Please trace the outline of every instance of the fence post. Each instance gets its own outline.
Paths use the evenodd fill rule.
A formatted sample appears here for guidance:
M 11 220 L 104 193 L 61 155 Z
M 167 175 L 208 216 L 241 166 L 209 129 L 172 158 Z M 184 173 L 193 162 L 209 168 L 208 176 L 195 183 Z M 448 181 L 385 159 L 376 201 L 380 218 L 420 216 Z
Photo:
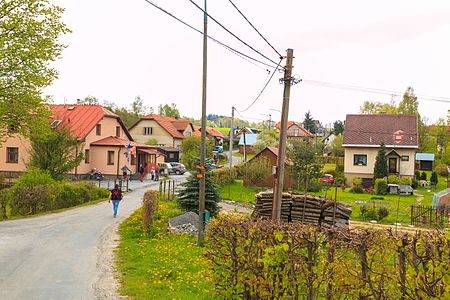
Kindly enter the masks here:
M 163 199 L 166 200 L 166 181 L 164 181 L 164 182 L 163 186 L 164 184 L 163 191 Z
M 174 197 L 175 193 L 175 180 L 173 180 L 173 190 L 172 191 L 173 199 L 175 199 L 175 195 Z

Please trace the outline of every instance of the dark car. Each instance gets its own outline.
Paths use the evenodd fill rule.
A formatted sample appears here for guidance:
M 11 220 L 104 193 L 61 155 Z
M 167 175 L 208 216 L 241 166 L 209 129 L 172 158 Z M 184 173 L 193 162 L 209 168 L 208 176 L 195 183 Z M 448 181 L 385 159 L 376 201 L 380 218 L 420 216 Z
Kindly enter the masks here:
M 186 172 L 186 169 L 184 165 L 180 163 L 174 162 L 172 162 L 170 163 L 171 167 L 169 170 L 169 173 L 173 174 L 182 175 Z

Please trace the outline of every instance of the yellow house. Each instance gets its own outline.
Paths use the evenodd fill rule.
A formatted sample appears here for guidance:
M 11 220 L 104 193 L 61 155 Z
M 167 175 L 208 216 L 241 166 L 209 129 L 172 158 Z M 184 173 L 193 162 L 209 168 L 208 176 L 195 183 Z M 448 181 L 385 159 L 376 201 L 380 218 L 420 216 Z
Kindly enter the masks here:
M 193 135 L 194 129 L 190 121 L 178 119 L 171 117 L 167 117 L 154 114 L 150 114 L 141 118 L 129 128 L 129 131 L 135 141 L 142 143 L 146 143 L 151 139 L 155 139 L 158 146 L 179 148 L 183 139 L 186 137 Z
M 418 148 L 418 125 L 417 116 L 411 115 L 393 115 L 381 114 L 379 115 L 347 115 L 345 124 L 343 146 L 345 151 L 344 166 L 344 172 L 346 177 L 358 177 L 363 179 L 363 184 L 370 185 L 373 181 L 373 176 L 375 161 L 381 143 L 385 143 L 389 175 L 395 175 L 400 177 L 405 176 L 413 177 L 415 168 L 415 153 Z
M 153 163 L 164 160 L 160 153 L 151 147 L 134 142 L 130 134 L 119 116 L 99 105 L 48 105 L 52 113 L 51 127 L 63 126 L 68 128 L 80 143 L 80 147 L 77 151 L 83 152 L 85 159 L 70 173 L 81 177 L 89 172 L 94 168 L 106 175 L 117 176 L 121 173 L 120 168 L 125 165 L 133 172 L 137 172 L 140 163 Z M 31 145 L 30 140 L 16 134 L 7 139 L 0 147 L 0 172 L 6 177 L 16 177 L 22 172 L 26 171 L 30 156 L 29 152 Z M 130 154 L 132 148 L 134 155 Z

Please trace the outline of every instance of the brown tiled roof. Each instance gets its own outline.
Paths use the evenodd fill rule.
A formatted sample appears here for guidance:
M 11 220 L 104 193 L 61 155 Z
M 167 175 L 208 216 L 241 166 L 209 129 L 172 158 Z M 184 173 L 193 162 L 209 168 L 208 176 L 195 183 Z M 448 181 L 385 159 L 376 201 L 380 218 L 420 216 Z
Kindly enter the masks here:
M 255 159 L 261 155 L 266 149 L 270 152 L 272 153 L 278 158 L 279 149 L 276 147 L 266 147 L 260 152 L 256 154 L 253 158 L 249 160 L 249 162 Z M 285 163 L 288 165 L 293 165 L 293 162 L 289 159 L 286 156 L 285 161 Z
M 221 138 L 223 139 L 225 137 L 221 132 L 211 128 L 209 128 L 207 126 L 206 130 L 207 134 L 212 136 L 216 138 Z M 201 126 L 193 125 L 194 133 L 193 135 L 199 137 L 201 136 Z
M 119 116 L 99 105 L 85 105 L 68 104 L 64 105 L 48 105 L 52 113 L 52 121 L 61 120 L 60 126 L 63 126 L 67 128 L 82 141 L 95 127 L 102 118 L 107 117 L 116 118 L 123 128 L 128 138 L 132 141 L 132 138 Z
M 167 117 L 159 115 L 154 114 L 150 114 L 141 118 L 131 126 L 129 127 L 129 131 L 130 130 L 143 120 L 154 120 L 174 138 L 177 138 L 182 139 L 186 137 L 181 132 L 185 130 L 185 129 L 190 123 L 189 121 L 185 120 L 180 120 L 173 117 Z
M 388 146 L 397 147 L 418 147 L 418 131 L 417 116 L 413 115 L 394 115 L 382 114 L 380 115 L 347 115 L 345 125 L 343 145 L 346 146 L 354 146 L 358 145 L 363 146 L 379 146 L 382 142 Z
M 287 129 L 294 125 L 298 126 L 299 128 L 302 132 L 299 136 L 300 137 L 314 137 L 314 135 L 308 130 L 301 125 L 303 124 L 293 121 L 288 121 L 287 125 Z M 276 125 L 276 127 L 279 131 L 281 128 L 281 122 L 279 122 Z

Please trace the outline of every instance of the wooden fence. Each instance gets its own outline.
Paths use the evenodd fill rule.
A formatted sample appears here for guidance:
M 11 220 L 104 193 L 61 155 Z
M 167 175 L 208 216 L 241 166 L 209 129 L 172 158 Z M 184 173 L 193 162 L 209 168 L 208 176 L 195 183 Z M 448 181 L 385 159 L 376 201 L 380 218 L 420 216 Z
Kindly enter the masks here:
M 413 205 L 411 208 L 411 225 L 419 225 L 423 226 L 424 225 L 434 227 L 448 227 L 450 222 L 450 205 L 429 206 Z
M 167 201 L 174 200 L 175 198 L 175 180 L 162 180 L 161 182 L 160 180 L 159 191 L 160 199 L 163 200 L 169 200 Z

